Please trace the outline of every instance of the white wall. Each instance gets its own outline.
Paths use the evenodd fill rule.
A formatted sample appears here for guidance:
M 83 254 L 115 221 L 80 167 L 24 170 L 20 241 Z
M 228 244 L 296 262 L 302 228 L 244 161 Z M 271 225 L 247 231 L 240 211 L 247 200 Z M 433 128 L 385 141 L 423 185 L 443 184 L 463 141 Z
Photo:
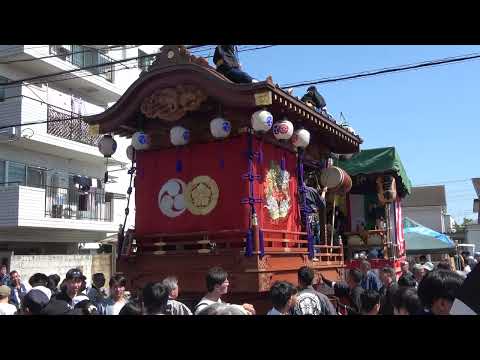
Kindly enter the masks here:
M 421 224 L 438 232 L 444 233 L 445 231 L 444 220 L 441 206 L 426 206 L 422 207 L 403 207 L 402 209 L 404 217 L 408 217 L 417 222 Z
M 84 275 L 90 280 L 92 275 L 92 255 L 14 255 L 11 260 L 10 269 L 18 271 L 23 281 L 28 282 L 28 279 L 34 274 L 39 272 L 47 275 L 58 274 L 62 281 L 68 271 L 73 268 L 81 268 Z
M 480 251 L 480 224 L 471 224 L 466 227 L 466 243 L 475 244 L 475 251 Z

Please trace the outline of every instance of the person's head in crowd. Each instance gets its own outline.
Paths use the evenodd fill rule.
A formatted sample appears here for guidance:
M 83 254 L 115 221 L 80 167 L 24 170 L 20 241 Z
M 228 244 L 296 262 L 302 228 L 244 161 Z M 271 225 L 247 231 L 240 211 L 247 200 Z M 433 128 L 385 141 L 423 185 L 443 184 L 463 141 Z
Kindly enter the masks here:
M 410 274 L 406 274 L 406 275 L 401 276 L 397 282 L 399 287 L 406 287 L 415 288 L 416 286 L 416 282 L 414 276 Z
M 296 300 L 296 294 L 297 292 L 295 288 L 291 283 L 284 281 L 277 281 L 271 286 L 270 293 L 270 297 L 274 308 L 279 312 L 283 314 L 288 314 L 291 309 L 295 306 Z
M 434 315 L 448 315 L 455 299 L 456 293 L 461 286 L 464 279 L 455 272 L 442 270 L 435 270 L 425 276 L 419 285 L 418 290 L 418 295 L 424 306 L 426 308 Z
M 167 287 L 160 282 L 146 284 L 144 288 L 142 294 L 143 301 L 146 312 L 149 315 L 161 315 L 165 314 L 168 301 L 169 297 L 169 293 Z
M 378 315 L 378 313 L 380 309 L 380 295 L 377 291 L 372 289 L 368 289 L 361 294 L 361 301 L 362 309 L 361 311 L 363 315 Z
M 94 273 L 92 277 L 92 284 L 96 289 L 100 289 L 105 286 L 106 281 L 105 276 L 103 273 Z
M 363 275 L 361 271 L 355 268 L 349 270 L 347 278 L 347 284 L 350 289 L 354 289 L 354 288 L 358 287 L 362 280 Z
M 82 286 L 83 281 L 85 280 L 85 276 L 83 275 L 82 271 L 76 268 L 73 268 L 68 271 L 65 278 L 65 285 L 64 290 L 67 295 L 71 298 L 73 299 L 74 297 L 80 293 Z
M 52 292 L 53 294 L 58 289 L 58 285 L 60 281 L 60 276 L 57 274 L 53 274 L 48 276 L 48 286 L 47 286 Z
M 298 279 L 298 283 L 300 288 L 303 289 L 308 288 L 306 287 L 312 286 L 314 279 L 314 270 L 306 266 L 304 266 L 299 269 L 297 273 Z
M 11 288 L 5 285 L 1 285 L 0 288 L 0 303 L 8 303 L 10 295 L 11 295 Z
M 420 264 L 421 264 L 423 265 L 426 261 L 427 263 L 427 257 L 425 255 L 421 255 L 419 258 L 420 262 Z
M 461 255 L 465 261 L 469 258 L 470 254 L 470 252 L 468 251 L 463 251 L 462 250 Z
M 396 282 L 396 274 L 394 269 L 390 267 L 385 267 L 381 269 L 380 274 L 380 279 L 383 285 L 387 287 L 388 288 L 392 283 Z
M 7 265 L 6 264 L 2 264 L 0 268 L 0 274 L 2 277 L 6 275 L 8 271 L 7 269 Z
M 443 270 L 450 271 L 452 270 L 450 264 L 446 261 L 443 260 L 438 263 L 436 267 L 436 270 Z
M 80 288 L 80 292 L 84 292 L 85 291 L 87 286 L 86 279 L 86 278 L 82 280 L 82 283 Z
M 401 266 L 401 270 L 403 275 L 408 274 L 409 272 L 409 265 L 408 261 L 402 261 Z
M 394 309 L 394 315 L 413 315 L 418 314 L 423 310 L 422 304 L 415 288 L 409 287 L 400 287 L 399 290 L 394 293 L 392 297 L 392 301 Z
M 167 287 L 167 289 L 169 292 L 169 298 L 175 300 L 177 299 L 179 295 L 179 291 L 178 280 L 175 276 L 170 276 L 166 278 L 161 282 Z
M 34 288 L 25 295 L 22 300 L 22 310 L 25 315 L 39 315 L 44 308 L 48 305 L 50 300 L 48 296 L 44 292 L 39 289 Z
M 11 271 L 9 275 L 10 275 L 10 282 L 13 287 L 19 287 L 21 284 L 21 277 L 19 273 L 15 270 L 14 270 L 12 271 Z
M 228 292 L 229 283 L 228 278 L 228 273 L 220 267 L 212 267 L 208 272 L 206 276 L 206 282 L 207 292 L 211 293 L 220 298 L 220 297 Z
M 364 274 L 362 275 L 367 275 L 368 271 L 370 271 L 371 267 L 371 265 L 369 261 L 367 260 L 361 260 L 360 263 L 360 271 Z
M 29 282 L 29 283 L 33 289 L 33 287 L 41 286 L 48 287 L 48 283 L 49 281 L 48 276 L 42 273 L 36 273 L 30 277 Z
M 74 309 L 77 310 L 77 313 L 83 315 L 99 315 L 99 312 L 97 308 L 89 299 L 86 299 L 79 302 L 75 305 Z
M 248 313 L 241 307 L 242 306 L 223 303 L 215 303 L 206 307 L 201 311 L 197 314 L 200 315 L 247 315 Z
M 417 282 L 418 283 L 422 280 L 425 275 L 425 271 L 424 267 L 420 264 L 415 264 L 413 268 L 413 272 L 415 279 Z
M 114 274 L 109 281 L 110 295 L 115 302 L 119 301 L 125 297 L 125 289 L 127 284 L 127 280 L 126 279 L 122 274 Z
M 480 252 L 475 252 L 474 254 L 474 258 L 479 264 L 480 262 Z
M 133 315 L 137 316 L 139 315 L 143 315 L 143 312 L 141 306 L 139 306 L 136 302 L 132 301 L 130 302 L 129 302 L 124 306 L 122 308 L 119 313 L 119 315 L 127 315 L 131 316 Z

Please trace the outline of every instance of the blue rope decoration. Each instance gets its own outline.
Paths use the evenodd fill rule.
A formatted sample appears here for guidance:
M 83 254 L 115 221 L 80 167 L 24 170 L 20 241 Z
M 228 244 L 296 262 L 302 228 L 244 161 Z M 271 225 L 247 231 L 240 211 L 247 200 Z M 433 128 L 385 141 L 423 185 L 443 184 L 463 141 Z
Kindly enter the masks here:
M 176 162 L 176 171 L 177 173 L 181 173 L 182 171 L 183 165 L 181 160 L 179 159 L 177 159 Z
M 281 159 L 280 166 L 282 171 L 285 171 L 286 169 L 286 159 L 284 154 Z
M 249 257 L 253 255 L 253 229 L 251 228 L 247 231 L 246 240 L 246 256 Z
M 263 231 L 259 230 L 259 238 L 260 254 L 260 258 L 263 258 L 265 255 L 265 248 L 264 239 L 264 235 Z
M 308 218 L 306 210 L 306 198 L 304 195 L 306 191 L 304 183 L 303 151 L 304 149 L 300 148 L 298 150 L 298 164 L 297 168 L 298 170 L 299 192 L 301 195 L 301 204 L 300 208 L 302 217 L 305 221 L 307 233 L 309 259 L 313 259 L 315 254 L 314 245 L 314 241 L 310 227 L 308 223 Z

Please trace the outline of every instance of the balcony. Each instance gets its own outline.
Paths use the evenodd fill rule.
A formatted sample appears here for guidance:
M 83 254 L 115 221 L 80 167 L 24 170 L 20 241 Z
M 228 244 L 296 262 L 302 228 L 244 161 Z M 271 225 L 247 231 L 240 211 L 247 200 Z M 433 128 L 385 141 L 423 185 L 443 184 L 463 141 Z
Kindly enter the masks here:
M 108 57 L 96 50 L 89 50 L 85 52 L 81 49 L 72 50 L 73 45 L 58 46 L 54 45 L 20 45 L 14 46 L 0 45 L 0 57 L 2 61 L 29 60 L 36 60 L 34 61 L 24 61 L 11 63 L 7 66 L 16 72 L 35 75 L 42 74 L 54 74 L 63 71 L 68 71 L 77 70 L 81 67 L 92 65 L 101 65 L 98 67 L 74 72 L 70 77 L 62 76 L 60 81 L 55 80 L 54 84 L 61 89 L 74 89 L 83 98 L 101 104 L 107 104 L 118 100 L 125 90 L 125 86 L 118 83 L 116 79 L 116 73 L 112 65 L 102 65 L 111 61 Z
M 46 186 L 42 188 L 37 188 L 12 184 L 0 188 L 0 203 L 4 206 L 0 207 L 0 228 L 22 227 L 35 228 L 47 228 L 107 232 L 118 232 L 118 224 L 123 223 L 124 209 L 126 202 L 124 195 L 94 190 L 83 192 L 76 189 L 70 189 Z
M 101 139 L 101 135 L 91 135 L 89 131 L 89 125 L 80 119 L 79 118 L 71 119 L 71 118 L 76 116 L 71 112 L 67 112 L 51 105 L 47 105 L 47 120 L 52 122 L 47 122 L 47 133 L 62 138 L 97 147 L 98 143 Z M 58 120 L 65 120 L 66 121 L 55 121 Z
M 113 60 L 100 51 L 96 49 L 79 45 L 49 45 L 49 53 L 52 55 L 57 55 L 61 59 L 79 67 L 84 67 L 103 64 L 111 62 Z M 107 65 L 85 70 L 93 74 L 98 75 L 113 83 L 114 81 L 114 65 Z

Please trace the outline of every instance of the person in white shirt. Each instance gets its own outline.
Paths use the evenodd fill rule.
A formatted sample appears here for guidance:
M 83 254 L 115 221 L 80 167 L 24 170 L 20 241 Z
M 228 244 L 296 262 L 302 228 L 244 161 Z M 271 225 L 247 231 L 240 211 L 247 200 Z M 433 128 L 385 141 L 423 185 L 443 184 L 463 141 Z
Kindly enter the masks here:
M 31 286 L 27 283 L 21 282 L 21 277 L 19 273 L 15 270 L 10 272 L 10 287 L 11 291 L 10 298 L 10 303 L 14 304 L 20 310 L 22 300 L 26 293 L 31 290 Z
M 18 312 L 16 306 L 9 304 L 9 298 L 11 293 L 11 289 L 7 286 L 5 285 L 1 285 L 0 288 L 0 315 L 14 315 Z
M 192 315 L 192 313 L 188 307 L 184 304 L 176 300 L 178 299 L 179 293 L 178 279 L 173 276 L 165 278 L 162 282 L 164 286 L 166 286 L 169 293 L 169 299 L 167 304 L 167 308 L 166 312 L 171 315 Z
M 291 311 L 294 307 L 296 303 L 296 297 L 297 291 L 295 287 L 290 283 L 285 281 L 276 281 L 271 287 L 270 291 L 270 295 L 273 307 L 266 315 L 289 315 Z
M 229 282 L 228 279 L 228 273 L 220 267 L 213 267 L 207 272 L 206 279 L 207 293 L 200 301 L 196 306 L 194 311 L 195 315 L 199 315 L 200 312 L 208 306 L 217 303 L 222 303 L 221 296 L 226 294 L 228 291 Z M 250 314 L 255 315 L 255 310 L 253 305 L 249 304 L 243 304 L 242 307 Z
M 118 315 L 120 311 L 127 302 L 125 295 L 126 279 L 122 274 L 117 274 L 112 276 L 109 282 L 110 292 L 110 297 L 106 299 L 104 306 L 99 306 L 102 308 L 101 313 L 104 315 Z

